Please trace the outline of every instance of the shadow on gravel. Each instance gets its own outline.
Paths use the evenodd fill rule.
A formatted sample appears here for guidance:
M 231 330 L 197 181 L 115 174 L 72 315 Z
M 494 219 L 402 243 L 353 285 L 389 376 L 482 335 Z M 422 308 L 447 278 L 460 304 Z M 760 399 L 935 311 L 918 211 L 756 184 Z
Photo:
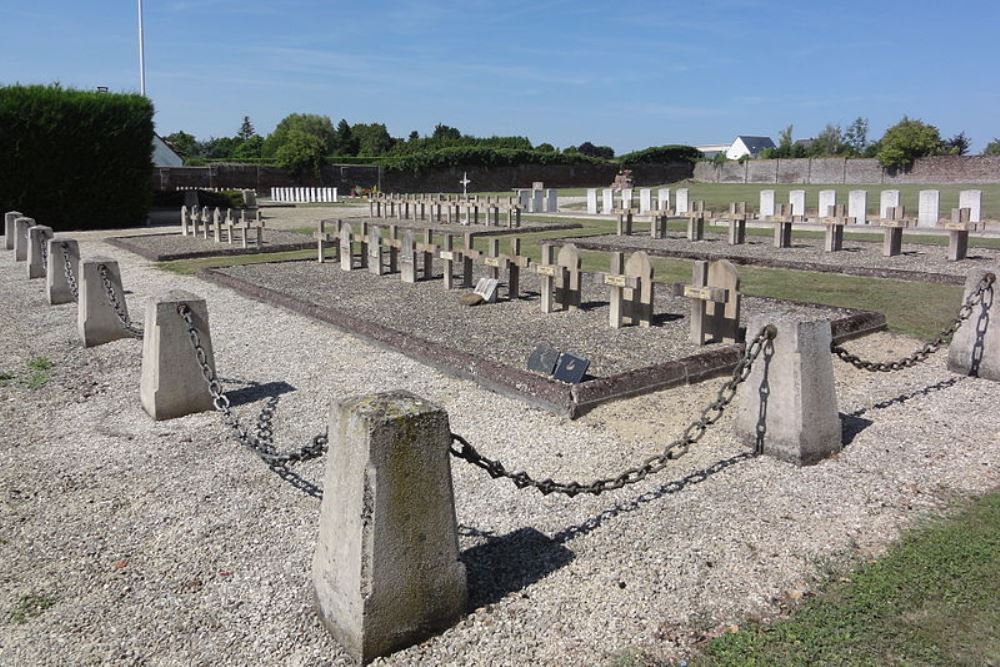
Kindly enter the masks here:
M 875 421 L 851 414 L 840 413 L 842 428 L 842 445 L 845 447 L 851 444 L 856 437 L 867 428 L 872 425 Z
M 636 511 L 646 505 L 662 498 L 679 492 L 691 485 L 702 482 L 734 465 L 758 457 L 758 452 L 743 452 L 727 459 L 723 459 L 707 467 L 639 495 L 631 500 L 617 504 L 588 519 L 580 524 L 568 527 L 555 534 L 552 539 L 556 543 L 563 544 L 589 533 L 601 527 L 604 523 L 621 515 Z
M 901 405 L 909 401 L 922 396 L 927 396 L 935 392 L 949 388 L 967 379 L 967 376 L 952 376 L 952 377 L 892 398 L 881 401 L 869 407 L 863 407 L 851 413 L 842 415 L 843 417 L 856 418 L 866 414 L 871 410 L 876 409 L 885 409 L 894 405 Z
M 254 382 L 244 382 L 245 386 L 239 389 L 226 391 L 226 395 L 229 399 L 232 406 L 236 407 L 252 403 L 262 399 L 273 398 L 295 391 L 295 387 L 283 381 L 278 381 L 258 384 Z M 235 382 L 227 379 L 226 383 Z
M 464 551 L 459 557 L 467 569 L 470 611 L 498 602 L 509 593 L 520 591 L 551 573 L 570 563 L 575 557 L 573 552 L 534 528 L 523 528 L 500 537 L 464 526 L 459 528 L 461 534 L 483 537 L 488 541 Z

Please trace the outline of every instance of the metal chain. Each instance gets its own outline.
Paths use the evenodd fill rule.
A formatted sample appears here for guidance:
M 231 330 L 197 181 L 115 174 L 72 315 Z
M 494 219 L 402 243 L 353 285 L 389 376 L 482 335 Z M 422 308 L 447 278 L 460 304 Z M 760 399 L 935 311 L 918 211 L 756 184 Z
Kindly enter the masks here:
M 105 264 L 101 264 L 98 268 L 99 274 L 102 280 L 108 300 L 123 329 L 130 334 L 141 339 L 144 335 L 144 331 L 140 328 L 135 326 L 131 321 L 118 298 L 115 288 L 111 281 L 109 272 Z
M 849 352 L 842 346 L 835 344 L 831 345 L 831 352 L 843 361 L 859 369 L 874 372 L 890 372 L 912 367 L 924 361 L 931 355 L 949 343 L 963 322 L 970 318 L 974 309 L 982 300 L 985 293 L 991 289 L 997 277 L 992 273 L 986 273 L 976 288 L 968 297 L 951 323 L 934 338 L 905 358 L 887 362 L 878 362 L 865 360 L 856 355 Z
M 256 453 L 260 458 L 273 467 L 310 460 L 320 456 L 327 450 L 328 438 L 326 433 L 314 436 L 310 443 L 297 450 L 278 452 L 274 444 L 272 423 L 277 402 L 276 398 L 271 398 L 259 414 L 255 436 L 242 426 L 231 408 L 230 400 L 225 394 L 214 368 L 208 363 L 207 354 L 201 343 L 200 336 L 194 323 L 192 311 L 186 304 L 180 304 L 176 310 L 184 321 L 199 367 L 212 397 L 215 410 L 221 414 L 225 423 L 229 426 L 238 442 Z
M 42 262 L 42 268 L 47 274 L 48 262 L 48 245 L 47 241 L 44 237 L 40 240 L 42 241 L 40 249 L 41 258 Z
M 687 427 L 680 437 L 671 442 L 658 454 L 645 459 L 641 465 L 626 470 L 616 476 L 595 480 L 587 485 L 576 482 L 556 482 L 551 479 L 537 480 L 524 471 L 508 472 L 502 462 L 482 456 L 464 437 L 453 433 L 450 451 L 452 455 L 484 470 L 493 478 L 507 478 L 520 489 L 531 487 L 546 495 L 554 492 L 573 497 L 579 494 L 599 495 L 605 491 L 616 490 L 628 485 L 637 483 L 665 468 L 671 460 L 676 460 L 688 452 L 691 446 L 699 441 L 710 426 L 718 421 L 735 397 L 739 386 L 749 377 L 754 362 L 765 348 L 778 335 L 775 325 L 767 325 L 748 343 L 744 354 L 734 369 L 730 378 L 719 390 L 716 399 L 702 410 L 701 416 Z
M 70 259 L 69 244 L 66 243 L 62 243 L 65 276 L 68 287 L 75 301 L 79 301 L 79 292 L 77 282 L 73 272 L 72 265 Z

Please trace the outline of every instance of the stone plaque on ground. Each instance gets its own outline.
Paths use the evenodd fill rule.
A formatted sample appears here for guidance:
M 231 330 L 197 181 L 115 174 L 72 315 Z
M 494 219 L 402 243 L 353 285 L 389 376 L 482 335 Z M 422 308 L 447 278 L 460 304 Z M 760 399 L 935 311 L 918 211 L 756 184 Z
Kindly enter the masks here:
M 563 353 L 560 358 L 554 374 L 554 379 L 571 384 L 577 384 L 581 382 L 590 364 L 589 360 L 569 353 Z
M 485 302 L 494 302 L 496 299 L 499 282 L 497 279 L 487 278 L 481 278 L 477 284 L 474 293 L 482 297 Z
M 527 361 L 527 369 L 549 376 L 554 373 L 560 354 L 560 352 L 549 344 L 544 342 L 537 345 L 531 353 Z

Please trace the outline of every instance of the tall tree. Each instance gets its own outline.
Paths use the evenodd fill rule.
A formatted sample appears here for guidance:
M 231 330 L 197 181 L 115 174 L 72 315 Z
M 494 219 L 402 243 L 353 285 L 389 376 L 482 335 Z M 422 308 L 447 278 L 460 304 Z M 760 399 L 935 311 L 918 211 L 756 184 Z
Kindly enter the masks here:
M 868 132 L 868 119 L 858 116 L 851 124 L 844 133 L 844 141 L 850 153 L 857 156 L 861 156 L 865 154 L 868 144 L 867 136 Z
M 379 123 L 364 124 L 359 122 L 351 127 L 351 132 L 357 147 L 357 155 L 367 157 L 377 156 L 385 154 L 392 148 L 394 141 L 388 132 L 385 124 Z
M 990 142 L 986 145 L 982 154 L 986 156 L 1000 156 L 1000 138 L 996 138 Z
M 198 157 L 198 142 L 194 136 L 183 131 L 177 131 L 162 138 L 172 146 L 177 153 L 186 158 Z
M 316 138 L 314 144 L 322 147 L 323 154 L 327 155 L 331 153 L 335 144 L 336 131 L 329 117 L 324 115 L 306 114 L 290 114 L 282 120 L 264 142 L 262 149 L 262 157 L 275 157 L 279 148 L 289 140 L 293 131 L 298 131 Z M 297 143 L 302 144 L 301 137 Z
M 824 129 L 813 140 L 809 152 L 811 156 L 819 157 L 826 156 L 834 156 L 845 152 L 846 147 L 840 126 L 829 122 Z
M 880 141 L 877 157 L 882 165 L 887 168 L 909 168 L 915 159 L 926 156 L 938 154 L 946 150 L 937 127 L 904 116 L 901 121 L 887 130 Z
M 341 119 L 337 126 L 334 143 L 333 150 L 337 155 L 346 156 L 353 156 L 358 154 L 358 142 L 352 132 L 352 128 L 345 119 Z
M 256 135 L 254 127 L 250 120 L 249 116 L 244 116 L 238 136 L 242 141 L 246 141 Z
M 947 140 L 945 143 L 947 151 L 955 155 L 967 155 L 971 147 L 971 141 L 963 131 Z

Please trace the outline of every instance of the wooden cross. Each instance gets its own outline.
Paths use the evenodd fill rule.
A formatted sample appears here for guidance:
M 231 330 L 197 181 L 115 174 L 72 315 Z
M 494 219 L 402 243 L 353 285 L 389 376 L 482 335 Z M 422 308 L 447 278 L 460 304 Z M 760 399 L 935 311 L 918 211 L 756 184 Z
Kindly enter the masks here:
M 882 254 L 886 257 L 891 257 L 900 255 L 903 234 L 903 230 L 911 221 L 905 217 L 905 207 L 902 206 L 886 207 L 885 218 L 879 218 L 879 224 L 883 227 L 884 231 L 883 249 Z
M 543 313 L 552 313 L 556 309 L 553 297 L 556 278 L 562 278 L 566 269 L 556 264 L 555 257 L 555 247 L 550 244 L 542 244 L 541 249 L 541 256 L 540 263 L 535 266 L 535 271 L 539 275 L 541 283 L 541 309 Z
M 327 233 L 326 228 L 327 220 L 320 220 L 318 223 L 318 229 L 312 236 L 317 240 L 318 262 L 325 263 L 325 252 L 326 244 L 336 244 L 339 238 L 339 231 L 341 224 L 340 220 L 336 221 L 338 233 L 334 234 Z M 339 260 L 339 251 L 335 258 Z
M 633 214 L 631 208 L 627 207 L 623 207 L 614 209 L 614 214 L 617 215 L 617 233 L 619 236 L 624 235 L 628 236 L 632 234 L 633 222 Z
M 439 251 L 439 258 L 443 260 L 444 264 L 443 280 L 445 289 L 452 289 L 455 285 L 455 277 L 454 268 L 456 263 L 464 267 L 465 264 L 463 250 L 454 248 L 454 236 L 451 234 L 446 234 L 443 249 Z M 472 287 L 471 280 L 471 261 L 470 264 L 470 270 L 467 274 L 463 269 L 462 276 L 462 281 L 460 286 L 464 288 Z
M 368 269 L 371 274 L 380 276 L 386 274 L 386 268 L 384 262 L 384 254 L 385 248 L 383 245 L 380 228 L 374 225 L 369 225 L 367 237 L 367 258 Z
M 626 262 L 623 252 L 613 252 L 611 258 L 611 271 L 603 276 L 603 283 L 609 286 L 610 306 L 610 324 L 612 328 L 620 328 L 624 325 L 638 324 L 643 327 L 651 327 L 653 319 L 653 268 L 646 253 L 640 251 L 632 254 Z
M 423 278 L 428 281 L 433 278 L 433 258 L 436 256 L 440 249 L 438 245 L 434 243 L 434 233 L 432 229 L 428 228 L 424 230 L 424 242 L 416 244 L 416 250 L 422 254 L 422 262 L 421 262 Z
M 739 336 L 739 326 L 741 297 L 739 293 L 740 280 L 734 266 L 726 260 L 708 261 L 696 260 L 694 264 L 692 285 L 674 284 L 674 295 L 687 297 L 691 302 L 691 341 L 699 345 L 714 342 L 736 343 Z
M 948 261 L 960 261 L 967 257 L 969 233 L 975 226 L 971 221 L 971 207 L 952 209 L 950 222 L 945 223 L 945 227 L 948 231 L 949 238 Z
M 775 248 L 790 248 L 792 245 L 792 226 L 797 217 L 792 215 L 792 208 L 790 204 L 782 203 L 777 205 L 777 215 L 766 216 L 765 221 L 775 224 L 773 244 Z
M 856 224 L 856 218 L 847 216 L 847 207 L 843 204 L 828 207 L 827 216 L 821 218 L 821 222 L 826 226 L 824 248 L 826 252 L 832 252 L 841 251 L 843 247 L 843 240 L 844 226 L 848 224 Z
M 722 215 L 719 219 L 729 223 L 728 241 L 730 245 L 740 245 L 746 243 L 746 225 L 748 218 L 748 209 L 747 202 L 730 202 L 728 213 Z

